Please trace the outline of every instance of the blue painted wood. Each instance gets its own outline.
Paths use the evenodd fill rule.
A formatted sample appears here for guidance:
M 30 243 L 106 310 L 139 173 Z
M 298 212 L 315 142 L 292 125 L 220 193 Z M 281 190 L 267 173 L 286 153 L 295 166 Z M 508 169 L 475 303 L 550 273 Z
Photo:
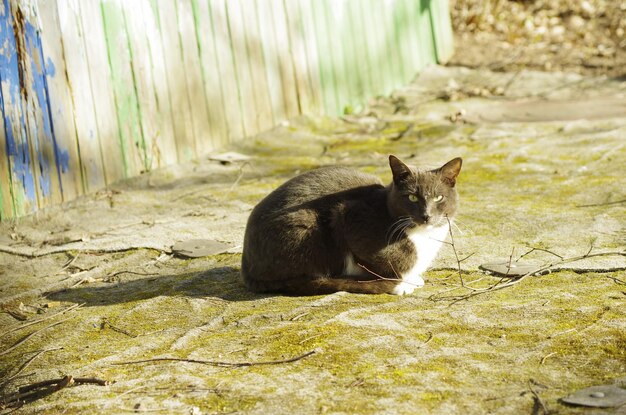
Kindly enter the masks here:
M 39 32 L 31 22 L 23 20 L 23 30 L 20 34 L 23 38 L 26 55 L 24 59 L 25 66 L 22 71 L 29 76 L 22 94 L 22 100 L 28 110 L 26 116 L 30 133 L 28 138 L 34 150 L 34 169 L 37 186 L 38 204 L 39 208 L 59 203 L 63 200 L 59 172 L 59 149 L 54 135 L 49 106 L 49 96 L 46 79 L 46 66 L 44 62 Z
M 37 209 L 37 200 L 34 174 L 32 168 L 31 149 L 28 139 L 28 130 L 22 100 L 21 91 L 26 80 L 21 77 L 19 65 L 24 63 L 18 58 L 18 47 L 14 33 L 11 6 L 8 0 L 1 0 L 0 15 L 0 43 L 3 47 L 3 53 L 0 53 L 0 87 L 2 94 L 4 126 L 11 187 L 11 192 L 14 202 L 15 214 L 19 216 L 32 212 Z M 24 52 L 20 45 L 20 52 Z

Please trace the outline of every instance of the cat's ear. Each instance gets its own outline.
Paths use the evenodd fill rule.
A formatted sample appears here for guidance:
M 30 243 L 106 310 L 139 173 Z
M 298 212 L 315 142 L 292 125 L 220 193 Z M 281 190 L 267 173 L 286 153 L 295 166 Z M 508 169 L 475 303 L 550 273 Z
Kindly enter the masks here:
M 454 187 L 456 183 L 456 179 L 460 172 L 462 164 L 462 159 L 458 157 L 451 160 L 441 167 L 439 171 L 443 177 L 445 182 L 449 184 L 452 187 Z
M 392 172 L 393 176 L 393 180 L 395 184 L 399 184 L 407 180 L 412 174 L 412 172 L 410 168 L 394 155 L 389 155 L 389 162 Z

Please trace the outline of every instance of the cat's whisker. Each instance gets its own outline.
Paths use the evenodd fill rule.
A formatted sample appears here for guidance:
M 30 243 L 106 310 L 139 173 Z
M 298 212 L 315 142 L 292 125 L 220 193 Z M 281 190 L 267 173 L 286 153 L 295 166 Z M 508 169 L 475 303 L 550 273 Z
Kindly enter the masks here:
M 451 225 L 455 227 L 453 228 L 457 228 L 456 229 L 461 235 L 465 235 L 465 233 L 455 222 L 451 222 Z
M 400 229 L 402 230 L 398 233 L 397 240 L 401 237 L 403 233 L 405 233 L 408 228 L 412 225 L 412 220 L 408 219 L 403 225 L 405 225 Z
M 387 245 L 394 243 L 401 237 L 402 233 L 405 229 L 405 227 L 412 222 L 411 218 L 408 216 L 401 216 L 398 220 L 391 225 L 387 234 Z

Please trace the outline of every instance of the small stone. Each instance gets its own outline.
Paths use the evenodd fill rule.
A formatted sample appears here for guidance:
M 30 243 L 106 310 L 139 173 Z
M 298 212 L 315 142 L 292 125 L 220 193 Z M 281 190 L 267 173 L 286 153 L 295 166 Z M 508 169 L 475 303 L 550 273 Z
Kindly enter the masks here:
M 173 253 L 184 257 L 195 258 L 218 254 L 226 252 L 231 247 L 228 245 L 214 240 L 196 239 L 179 242 L 172 246 Z
M 602 385 L 598 386 L 594 386 L 577 391 L 562 399 L 563 402 L 574 405 L 582 406 L 608 408 L 621 406 L 626 404 L 626 390 L 615 385 Z

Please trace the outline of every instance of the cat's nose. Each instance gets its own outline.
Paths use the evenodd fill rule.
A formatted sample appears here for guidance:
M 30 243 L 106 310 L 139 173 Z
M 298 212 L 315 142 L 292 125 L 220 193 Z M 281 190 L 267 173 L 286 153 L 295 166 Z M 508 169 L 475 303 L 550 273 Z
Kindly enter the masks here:
M 430 221 L 431 216 L 427 214 L 424 214 L 422 217 L 424 223 L 426 223 Z

